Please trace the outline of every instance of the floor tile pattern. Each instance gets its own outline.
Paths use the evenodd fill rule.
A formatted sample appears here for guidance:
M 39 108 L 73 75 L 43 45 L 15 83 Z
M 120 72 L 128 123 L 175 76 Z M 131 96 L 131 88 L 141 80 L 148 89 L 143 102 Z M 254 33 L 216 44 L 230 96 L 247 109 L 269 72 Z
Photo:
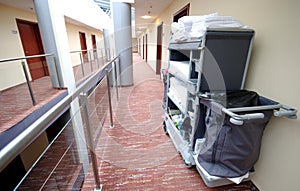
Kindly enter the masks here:
M 133 69 L 134 77 L 134 85 L 120 88 L 120 97 L 119 101 L 114 101 L 114 128 L 110 128 L 110 123 L 106 121 L 102 129 L 101 135 L 98 139 L 96 150 L 100 180 L 104 190 L 180 190 L 227 191 L 247 191 L 258 190 L 251 181 L 245 182 L 239 185 L 232 185 L 214 188 L 207 188 L 195 168 L 189 169 L 186 167 L 181 157 L 176 151 L 169 137 L 165 135 L 162 129 L 162 110 L 163 84 L 159 77 L 154 72 L 138 55 L 134 55 L 134 65 Z M 85 181 L 82 190 L 91 190 L 95 188 L 94 181 L 91 170 Z

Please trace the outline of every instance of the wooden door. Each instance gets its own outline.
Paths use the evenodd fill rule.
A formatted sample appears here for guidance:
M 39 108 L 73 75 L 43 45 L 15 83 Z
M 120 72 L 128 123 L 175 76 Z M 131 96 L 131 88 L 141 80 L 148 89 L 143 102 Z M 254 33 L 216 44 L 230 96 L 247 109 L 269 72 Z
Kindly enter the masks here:
M 83 58 L 84 62 L 88 62 L 87 46 L 86 42 L 86 38 L 85 33 L 79 32 L 80 42 L 82 53 Z
M 145 47 L 146 45 L 145 52 L 145 60 L 147 63 L 148 59 L 148 38 L 146 33 L 145 38 Z
M 156 74 L 159 75 L 161 70 L 162 53 L 162 36 L 163 24 L 162 24 L 158 26 L 157 29 L 157 50 L 156 65 Z
M 138 42 L 138 53 L 141 57 L 141 39 L 139 37 Z
M 17 24 L 25 56 L 30 56 L 44 54 L 44 51 L 40 34 L 38 26 L 38 24 L 36 23 L 31 22 L 17 19 Z M 40 57 L 38 58 L 34 58 L 26 59 L 28 65 L 32 80 L 35 80 L 42 77 L 50 75 L 49 74 L 49 73 L 45 57 Z
M 141 58 L 145 59 L 145 36 L 143 36 L 143 57 Z
M 98 55 L 97 57 L 97 49 L 96 40 L 96 36 L 95 35 L 91 35 L 92 46 L 93 50 L 93 58 L 94 60 L 97 59 Z
M 95 35 L 91 35 L 92 45 L 94 53 L 95 52 L 97 48 L 96 43 L 96 36 Z

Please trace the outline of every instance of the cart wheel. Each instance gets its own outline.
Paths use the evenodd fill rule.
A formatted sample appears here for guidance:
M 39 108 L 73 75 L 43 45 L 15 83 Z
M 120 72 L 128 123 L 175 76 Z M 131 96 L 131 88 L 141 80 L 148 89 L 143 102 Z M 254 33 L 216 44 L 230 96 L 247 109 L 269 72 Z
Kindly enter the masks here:
M 186 167 L 189 169 L 193 168 L 193 165 L 191 163 L 187 163 L 185 162 Z
M 165 122 L 164 120 L 163 125 L 163 129 L 165 134 L 168 135 L 169 135 L 167 129 Z

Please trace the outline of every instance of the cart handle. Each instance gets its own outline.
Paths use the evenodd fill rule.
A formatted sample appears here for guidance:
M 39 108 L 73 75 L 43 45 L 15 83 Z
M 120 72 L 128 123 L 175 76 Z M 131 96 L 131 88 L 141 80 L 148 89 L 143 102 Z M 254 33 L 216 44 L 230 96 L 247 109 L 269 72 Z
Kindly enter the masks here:
M 289 107 L 285 105 L 281 105 L 280 109 L 282 109 L 285 111 L 280 110 L 278 111 L 274 111 L 274 116 L 279 117 L 286 117 L 292 119 L 297 119 L 297 110 L 293 108 Z
M 230 122 L 236 125 L 243 125 L 243 120 L 260 119 L 264 118 L 264 114 L 262 113 L 255 113 L 239 115 L 235 113 L 234 113 L 229 110 L 225 108 L 222 108 L 222 112 L 223 112 L 230 116 Z
M 260 119 L 264 118 L 264 114 L 258 112 L 261 110 L 274 110 L 273 115 L 277 117 L 286 117 L 292 119 L 296 119 L 297 117 L 297 110 L 288 106 L 280 104 L 271 105 L 259 106 L 246 107 L 234 108 L 226 108 L 220 104 L 213 101 L 208 96 L 204 94 L 197 94 L 202 97 L 201 98 L 201 103 L 209 107 L 215 112 L 219 114 L 224 113 L 230 116 L 230 122 L 237 125 L 243 125 L 243 120 Z M 233 112 L 246 112 L 248 111 L 257 111 L 258 113 L 257 113 L 244 114 L 240 115 Z
M 243 108 L 236 108 L 230 109 L 222 108 L 222 112 L 223 112 L 229 115 L 231 118 L 230 117 L 230 122 L 237 125 L 243 125 L 243 120 L 260 119 L 264 118 L 264 114 L 262 113 L 256 113 L 240 115 L 239 115 L 233 112 L 236 111 L 242 111 L 243 109 Z M 286 117 L 292 119 L 297 119 L 297 110 L 295 109 L 284 105 L 278 104 L 279 105 L 268 106 L 264 106 L 260 107 L 262 110 L 262 108 L 267 109 L 271 108 L 273 109 L 277 109 L 279 110 L 274 110 L 273 115 L 276 117 Z M 255 110 L 255 109 L 259 110 L 259 107 L 253 107 L 252 106 L 253 110 Z M 248 110 L 251 107 L 246 107 L 248 108 L 244 108 L 244 109 L 244 111 Z

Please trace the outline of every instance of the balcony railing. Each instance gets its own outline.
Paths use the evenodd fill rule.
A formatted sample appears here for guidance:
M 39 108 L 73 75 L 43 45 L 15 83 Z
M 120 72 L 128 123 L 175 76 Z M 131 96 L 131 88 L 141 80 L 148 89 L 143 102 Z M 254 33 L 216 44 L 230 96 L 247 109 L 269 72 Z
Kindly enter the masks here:
M 75 80 L 77 83 L 81 81 L 89 75 L 94 72 L 105 64 L 109 59 L 110 58 L 106 56 L 107 54 L 105 50 L 106 49 L 91 49 L 89 50 L 75 50 L 70 52 L 73 66 L 73 69 Z
M 57 73 L 57 69 L 54 54 L 43 54 L 41 55 L 36 55 L 23 57 L 4 59 L 0 60 L 1 73 L 2 83 L 0 89 L 4 90 L 5 89 L 24 84 L 25 83 L 30 96 L 31 100 L 33 106 L 37 104 L 37 99 L 34 92 L 32 85 L 32 81 L 40 77 L 49 76 L 48 67 L 49 62 L 54 65 Z M 49 86 L 53 87 L 52 86 L 49 79 Z M 26 61 L 31 60 L 29 65 Z M 24 91 L 22 95 L 24 97 Z M 32 74 L 29 72 L 32 71 Z
M 102 129 L 106 117 L 108 113 L 110 114 L 109 123 L 113 128 L 112 105 L 112 99 L 118 99 L 118 79 L 119 57 L 114 58 L 96 70 L 79 85 L 74 92 L 68 95 L 27 128 L 0 151 L 0 172 L 17 156 L 25 150 L 36 138 L 40 136 L 53 121 L 71 106 L 70 118 L 53 139 L 27 172 L 15 188 L 19 190 L 40 190 L 44 189 L 55 190 L 71 190 L 78 189 L 78 182 L 87 175 L 88 169 L 90 163 L 84 160 L 85 157 L 90 158 L 93 169 L 95 184 L 95 189 L 100 190 L 101 188 L 95 151 L 95 143 Z M 77 128 L 84 129 L 83 134 L 76 130 Z M 81 141 L 86 143 L 85 147 L 77 143 Z

